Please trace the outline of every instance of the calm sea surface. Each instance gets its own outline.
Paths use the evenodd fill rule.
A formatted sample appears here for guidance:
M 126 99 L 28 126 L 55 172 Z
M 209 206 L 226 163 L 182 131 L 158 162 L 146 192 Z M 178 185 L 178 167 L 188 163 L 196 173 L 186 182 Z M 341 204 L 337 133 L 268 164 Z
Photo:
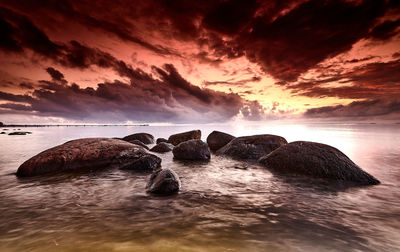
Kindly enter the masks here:
M 32 131 L 33 135 L 19 136 L 0 135 L 0 251 L 400 251 L 400 125 L 358 124 L 318 124 L 310 125 L 268 124 L 262 125 L 196 126 L 102 127 L 66 127 L 24 128 L 20 130 Z M 380 180 L 382 184 L 376 186 L 348 188 L 344 186 L 300 177 L 290 177 L 277 175 L 256 164 L 247 164 L 212 155 L 210 163 L 183 162 L 172 160 L 172 153 L 158 154 L 163 160 L 162 166 L 176 171 L 182 182 L 181 192 L 175 196 L 161 197 L 146 194 L 145 187 L 148 175 L 115 169 L 90 173 L 44 176 L 20 180 L 14 174 L 20 164 L 32 156 L 46 149 L 73 139 L 87 137 L 121 137 L 138 132 L 149 132 L 157 138 L 192 129 L 202 129 L 203 141 L 214 128 L 238 136 L 264 133 L 281 135 L 289 141 L 302 140 L 322 142 L 338 148 L 365 170 Z

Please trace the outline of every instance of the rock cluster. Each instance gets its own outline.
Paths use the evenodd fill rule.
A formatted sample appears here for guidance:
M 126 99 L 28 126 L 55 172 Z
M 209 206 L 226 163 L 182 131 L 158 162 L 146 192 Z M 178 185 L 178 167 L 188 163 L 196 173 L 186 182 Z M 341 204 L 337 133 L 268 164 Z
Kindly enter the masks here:
M 149 151 L 163 153 L 171 151 L 176 160 L 207 161 L 211 158 L 210 150 L 216 150 L 216 154 L 252 162 L 257 160 L 260 164 L 274 172 L 285 174 L 299 174 L 305 176 L 321 178 L 329 180 L 347 181 L 360 185 L 370 185 L 379 184 L 378 180 L 360 168 L 344 154 L 334 147 L 319 143 L 300 141 L 289 143 L 282 137 L 274 135 L 260 135 L 237 137 L 221 132 L 213 131 L 207 138 L 207 143 L 200 140 L 202 133 L 197 130 L 171 135 L 168 140 L 162 139 L 157 139 L 157 145 L 153 146 Z M 128 170 L 144 172 L 153 172 L 145 189 L 150 193 L 166 195 L 178 192 L 181 185 L 178 175 L 170 169 L 162 168 L 162 158 L 148 152 L 147 144 L 154 144 L 154 137 L 146 133 L 136 133 L 120 139 L 104 138 L 88 138 L 73 140 L 44 151 L 24 162 L 18 169 L 16 175 L 22 177 L 40 175 L 60 171 L 83 170 L 94 170 L 113 167 Z

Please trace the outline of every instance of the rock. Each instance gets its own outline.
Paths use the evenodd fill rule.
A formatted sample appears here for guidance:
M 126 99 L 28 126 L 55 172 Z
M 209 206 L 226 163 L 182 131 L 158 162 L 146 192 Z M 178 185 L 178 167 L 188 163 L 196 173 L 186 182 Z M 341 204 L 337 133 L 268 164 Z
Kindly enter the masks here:
M 161 158 L 158 157 L 152 154 L 146 154 L 129 164 L 125 165 L 119 168 L 126 170 L 131 170 L 148 172 L 149 171 L 151 172 L 155 170 L 160 167 L 161 167 Z
M 158 144 L 162 142 L 167 142 L 168 140 L 164 138 L 157 138 L 156 143 Z
M 134 133 L 136 134 L 129 135 L 123 138 L 124 141 L 126 141 L 130 142 L 134 140 L 138 140 L 145 144 L 153 144 L 154 142 L 154 138 L 151 134 L 145 133 Z
M 235 137 L 229 134 L 223 132 L 217 131 L 213 131 L 207 138 L 207 143 L 209 147 L 212 151 L 215 151 L 221 148 L 227 144 L 233 139 L 235 138 Z
M 129 142 L 136 145 L 140 146 L 146 149 L 147 150 L 149 150 L 149 147 L 147 146 L 142 142 L 138 140 L 130 140 L 132 141 L 127 141 Z
M 171 150 L 175 147 L 172 144 L 164 142 L 160 142 L 162 143 L 159 143 L 152 148 L 151 147 L 150 151 L 155 152 L 163 153 L 166 152 L 173 151 Z
M 260 158 L 259 162 L 268 168 L 282 173 L 301 174 L 312 177 L 323 178 L 341 181 L 350 181 L 365 185 L 371 185 L 380 183 L 377 179 L 364 171 L 352 161 L 347 156 L 337 149 L 328 145 L 313 142 L 297 141 L 285 145 L 265 156 Z
M 201 140 L 195 139 L 183 142 L 173 148 L 173 154 L 175 159 L 184 160 L 209 160 L 210 158 L 210 150 L 207 144 Z
M 232 140 L 227 144 L 216 152 L 219 155 L 226 155 L 236 159 L 256 160 L 265 155 L 282 146 L 283 145 L 287 144 L 287 141 L 282 137 L 274 135 L 259 135 L 239 137 Z
M 0 126 L 4 126 L 5 125 L 1 122 L 0 121 Z
M 178 192 L 180 188 L 181 184 L 181 183 L 178 176 L 173 170 L 169 169 L 159 169 L 152 174 L 148 183 L 146 187 L 146 191 L 150 193 L 166 195 L 172 194 Z
M 0 134 L 6 134 L 6 132 L 1 132 Z
M 17 176 L 21 177 L 32 176 L 54 172 L 61 171 L 91 169 L 89 170 L 113 167 L 124 167 L 132 164 L 143 156 L 150 155 L 142 148 L 130 143 L 120 140 L 108 138 L 85 138 L 70 141 L 63 144 L 44 151 L 24 162 L 17 170 Z
M 32 134 L 32 132 L 25 132 L 22 131 L 18 132 L 12 132 L 7 135 L 23 135 Z
M 194 139 L 201 139 L 201 131 L 199 130 L 193 130 L 191 131 L 185 132 L 172 135 L 169 137 L 167 142 L 172 144 L 176 146 L 177 145 L 183 142 Z

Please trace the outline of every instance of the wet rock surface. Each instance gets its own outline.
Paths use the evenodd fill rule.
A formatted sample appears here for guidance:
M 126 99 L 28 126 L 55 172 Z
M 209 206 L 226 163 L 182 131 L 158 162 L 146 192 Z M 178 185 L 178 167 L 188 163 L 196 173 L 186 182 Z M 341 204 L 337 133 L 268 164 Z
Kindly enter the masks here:
M 130 142 L 134 140 L 138 140 L 145 144 L 153 144 L 154 142 L 154 136 L 150 134 L 146 133 L 136 133 L 124 137 L 122 140 Z
M 177 145 L 183 142 L 190 140 L 197 139 L 201 139 L 201 131 L 199 130 L 194 130 L 186 132 L 185 132 L 172 135 L 169 137 L 167 142 L 172 144 L 176 146 Z
M 312 177 L 323 178 L 341 181 L 349 181 L 364 185 L 372 185 L 381 183 L 377 179 L 364 171 L 339 150 L 331 146 L 319 143 L 302 141 L 297 141 L 285 145 L 265 156 L 260 158 L 259 162 L 266 167 L 270 169 L 281 173 L 300 174 Z
M 108 138 L 85 138 L 70 141 L 58 146 L 51 148 L 40 153 L 26 161 L 18 168 L 16 175 L 21 177 L 32 176 L 54 172 L 74 170 L 81 170 L 86 169 L 90 170 L 104 168 L 125 166 L 148 154 L 144 149 L 133 144 L 120 140 Z
M 175 159 L 182 160 L 209 160 L 211 155 L 210 150 L 207 144 L 201 140 L 200 140 L 194 139 L 196 140 L 191 140 L 184 142 L 181 143 L 173 148 L 173 154 Z
M 169 143 L 163 142 L 161 142 L 159 143 L 150 149 L 150 151 L 154 152 L 163 153 L 167 152 L 172 151 L 172 150 L 174 147 L 175 146 Z
M 169 169 L 159 169 L 152 174 L 146 187 L 146 191 L 150 193 L 158 194 L 163 195 L 168 195 L 176 193 L 180 190 L 181 183 L 178 176 L 173 170 Z
M 209 147 L 211 151 L 216 151 L 224 146 L 234 139 L 235 137 L 229 134 L 223 132 L 217 131 L 212 131 L 214 132 L 210 133 L 206 140 Z
M 245 136 L 236 138 L 231 141 L 223 147 L 216 152 L 219 155 L 226 155 L 231 157 L 235 159 L 244 160 L 256 160 L 263 156 L 284 145 L 287 144 L 286 139 L 282 137 L 274 135 L 256 135 L 252 136 Z

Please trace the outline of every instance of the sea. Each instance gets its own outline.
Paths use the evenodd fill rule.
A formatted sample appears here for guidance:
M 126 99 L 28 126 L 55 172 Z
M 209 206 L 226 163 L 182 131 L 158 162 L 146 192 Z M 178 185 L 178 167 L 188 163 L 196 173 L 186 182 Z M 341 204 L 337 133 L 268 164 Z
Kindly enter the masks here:
M 109 126 L 76 126 L 9 128 L 0 128 L 2 132 L 31 131 L 28 135 L 0 134 L 0 251 L 149 251 L 308 251 L 400 251 L 400 125 L 393 123 L 281 123 L 260 122 L 243 124 L 238 123 L 215 125 Z M 162 167 L 172 169 L 178 174 L 182 184 L 181 190 L 175 195 L 162 197 L 146 193 L 145 188 L 150 175 L 117 169 L 108 169 L 88 172 L 55 174 L 29 178 L 17 178 L 14 173 L 24 161 L 44 150 L 73 139 L 92 137 L 122 137 L 133 133 L 146 132 L 152 134 L 157 138 L 194 129 L 201 129 L 203 141 L 214 129 L 238 136 L 265 134 L 275 134 L 286 138 L 288 142 L 302 140 L 324 143 L 338 148 L 363 169 L 381 181 L 380 185 L 357 187 L 351 187 L 329 181 L 277 174 L 255 163 L 236 161 L 226 157 L 212 155 L 210 162 L 185 162 L 174 160 L 171 152 L 157 155 L 162 158 Z

